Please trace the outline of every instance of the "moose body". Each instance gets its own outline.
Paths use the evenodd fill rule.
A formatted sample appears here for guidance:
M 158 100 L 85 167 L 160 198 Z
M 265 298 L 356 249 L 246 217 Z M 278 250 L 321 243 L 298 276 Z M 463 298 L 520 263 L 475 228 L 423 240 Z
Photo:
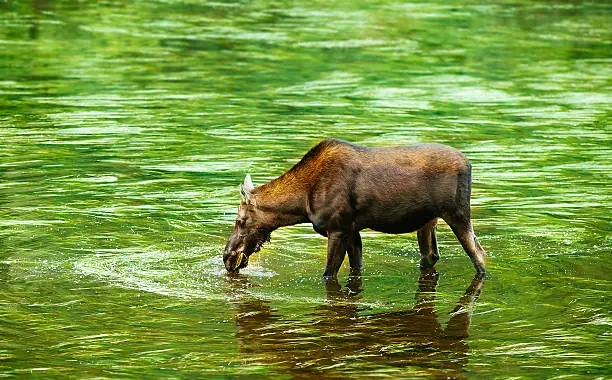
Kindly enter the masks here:
M 335 278 L 347 253 L 352 273 L 359 274 L 362 270 L 362 243 L 359 231 L 368 228 L 380 232 L 396 234 L 416 231 L 421 255 L 420 268 L 430 268 L 439 260 L 435 231 L 438 218 L 444 219 L 454 232 L 479 274 L 485 274 L 485 253 L 474 234 L 470 215 L 471 165 L 463 153 L 448 146 L 437 144 L 423 144 L 407 146 L 369 148 L 334 139 L 327 139 L 316 145 L 288 172 L 266 184 L 254 188 L 249 175 L 241 186 L 242 199 L 233 233 L 226 246 L 223 259 L 227 270 L 233 272 L 245 267 L 251 254 L 258 251 L 263 243 L 268 240 L 272 231 L 283 226 L 310 222 L 316 232 L 328 238 L 327 259 L 324 278 Z

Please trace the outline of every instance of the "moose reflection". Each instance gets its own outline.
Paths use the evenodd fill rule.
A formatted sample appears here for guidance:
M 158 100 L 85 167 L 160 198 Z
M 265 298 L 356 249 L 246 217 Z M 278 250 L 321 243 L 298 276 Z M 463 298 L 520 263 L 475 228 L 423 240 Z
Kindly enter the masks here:
M 472 281 L 458 302 L 445 326 L 441 324 L 435 308 L 435 291 L 439 275 L 432 270 L 421 273 L 415 297 L 417 304 L 410 310 L 368 314 L 363 312 L 363 306 L 353 300 L 353 295 L 360 291 L 360 278 L 351 278 L 344 291 L 337 283 L 327 283 L 327 303 L 316 308 L 310 317 L 293 320 L 276 313 L 265 301 L 246 296 L 236 303 L 234 317 L 238 330 L 236 334 L 239 346 L 240 360 L 246 363 L 270 365 L 276 371 L 286 372 L 295 377 L 333 377 L 341 374 L 365 374 L 360 368 L 372 370 L 372 364 L 397 368 L 399 372 L 456 378 L 462 376 L 462 369 L 468 362 L 468 345 L 466 341 L 471 320 L 472 305 L 482 292 L 483 278 L 477 277 Z M 235 289 L 249 286 L 247 277 L 233 277 L 232 283 Z

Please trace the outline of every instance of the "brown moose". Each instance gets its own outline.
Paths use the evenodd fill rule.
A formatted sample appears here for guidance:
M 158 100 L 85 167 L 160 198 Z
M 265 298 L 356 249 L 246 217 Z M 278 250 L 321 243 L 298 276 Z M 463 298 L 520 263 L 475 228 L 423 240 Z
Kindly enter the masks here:
M 242 197 L 234 230 L 225 247 L 223 258 L 226 269 L 231 273 L 247 266 L 250 255 L 258 251 L 270 237 L 271 232 L 280 227 L 301 223 L 310 222 L 316 232 L 328 238 L 327 259 L 324 275 L 326 279 L 334 279 L 347 253 L 352 275 L 359 275 L 362 270 L 362 243 L 359 231 L 366 228 L 385 233 L 399 234 L 416 231 L 421 255 L 420 266 L 424 269 L 432 267 L 439 259 L 435 231 L 438 218 L 442 218 L 449 225 L 471 259 L 478 274 L 485 275 L 485 252 L 474 235 L 470 215 L 471 165 L 463 153 L 451 147 L 438 144 L 423 144 L 408 146 L 369 148 L 334 139 L 326 139 L 317 144 L 292 169 L 266 184 L 254 188 L 249 174 L 240 188 Z

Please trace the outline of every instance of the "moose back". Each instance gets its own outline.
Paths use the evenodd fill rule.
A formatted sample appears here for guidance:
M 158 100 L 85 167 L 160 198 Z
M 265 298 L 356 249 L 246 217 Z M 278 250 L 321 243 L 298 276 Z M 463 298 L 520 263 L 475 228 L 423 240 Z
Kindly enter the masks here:
M 242 197 L 234 229 L 225 247 L 223 258 L 226 269 L 231 273 L 247 266 L 250 255 L 259 251 L 262 245 L 269 240 L 271 232 L 280 227 L 308 222 L 312 224 L 315 231 L 328 238 L 327 257 L 324 278 L 335 279 L 344 258 L 348 255 L 352 275 L 362 272 L 362 245 L 360 231 L 367 228 L 380 232 L 396 234 L 416 231 L 421 255 L 420 265 L 423 269 L 432 267 L 439 259 L 435 230 L 438 218 L 442 218 L 451 228 L 480 275 L 485 274 L 485 253 L 474 234 L 470 216 L 471 166 L 465 155 L 452 147 L 438 144 L 369 148 L 334 139 L 326 139 L 317 144 L 291 169 L 279 177 L 255 188 L 248 174 L 240 188 Z

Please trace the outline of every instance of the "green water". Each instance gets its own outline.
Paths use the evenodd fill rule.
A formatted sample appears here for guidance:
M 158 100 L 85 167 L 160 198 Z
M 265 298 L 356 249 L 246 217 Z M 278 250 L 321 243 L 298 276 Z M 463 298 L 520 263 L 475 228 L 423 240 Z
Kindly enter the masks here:
M 581 2 L 509 1 L 488 2 L 300 1 L 96 1 L 0 1 L 0 376 L 76 377 L 122 377 L 273 376 L 281 378 L 334 377 L 600 378 L 612 376 L 612 262 L 611 241 L 612 111 L 612 7 L 608 1 Z M 239 198 L 238 185 L 249 172 L 257 186 L 283 173 L 323 137 L 336 137 L 372 146 L 426 142 L 446 143 L 464 151 L 473 163 L 473 214 L 476 233 L 488 254 L 488 277 L 484 283 L 472 282 L 474 268 L 445 223 L 437 227 L 441 257 L 437 275 L 419 276 L 416 236 L 363 232 L 365 272 L 361 283 L 347 288 L 347 266 L 340 271 L 340 289 L 326 288 L 322 280 L 326 241 L 306 225 L 280 229 L 238 278 L 225 275 L 220 253 L 232 229 Z

